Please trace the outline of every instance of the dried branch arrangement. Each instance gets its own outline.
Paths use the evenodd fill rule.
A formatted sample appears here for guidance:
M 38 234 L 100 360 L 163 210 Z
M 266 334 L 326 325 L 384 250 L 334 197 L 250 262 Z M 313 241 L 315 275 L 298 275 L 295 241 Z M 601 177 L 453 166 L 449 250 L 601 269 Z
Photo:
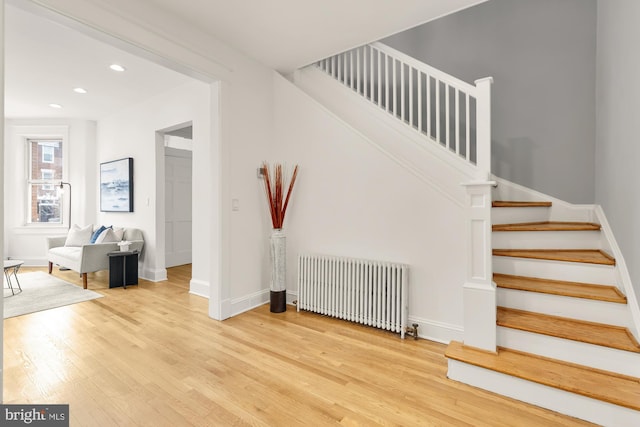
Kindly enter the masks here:
M 288 190 L 285 198 L 284 193 L 285 185 L 283 173 L 283 169 L 281 164 L 275 164 L 273 174 L 271 172 L 268 164 L 264 161 L 263 167 L 265 190 L 267 196 L 273 228 L 278 229 L 282 228 L 286 212 L 290 198 L 296 179 L 298 171 L 298 165 L 295 165 L 292 176 L 289 183 Z

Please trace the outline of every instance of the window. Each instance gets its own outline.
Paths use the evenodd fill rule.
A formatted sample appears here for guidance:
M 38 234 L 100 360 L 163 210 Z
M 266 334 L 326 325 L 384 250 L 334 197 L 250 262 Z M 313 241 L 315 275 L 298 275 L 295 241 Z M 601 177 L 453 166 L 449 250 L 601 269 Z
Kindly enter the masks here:
M 59 184 L 62 180 L 63 170 L 62 139 L 27 139 L 29 163 L 27 181 L 28 218 L 27 223 L 32 223 L 62 224 L 62 199 L 59 189 Z
M 42 163 L 55 163 L 55 147 L 50 145 L 43 145 L 42 148 Z
M 41 172 L 41 180 L 50 182 L 54 179 L 55 175 L 55 171 L 50 169 L 42 169 Z M 45 190 L 50 191 L 54 189 L 54 186 L 51 184 L 44 184 L 42 188 Z

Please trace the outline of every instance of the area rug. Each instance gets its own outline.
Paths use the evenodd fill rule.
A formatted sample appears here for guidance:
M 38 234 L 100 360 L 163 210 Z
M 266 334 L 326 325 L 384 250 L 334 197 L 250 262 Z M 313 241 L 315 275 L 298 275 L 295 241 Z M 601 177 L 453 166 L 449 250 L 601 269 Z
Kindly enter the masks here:
M 4 319 L 73 304 L 102 297 L 103 295 L 93 291 L 84 289 L 82 287 L 69 283 L 44 272 L 31 272 L 27 273 L 17 274 L 22 288 L 22 292 L 18 292 L 15 277 L 11 277 L 16 294 L 12 295 L 10 289 L 4 289 Z

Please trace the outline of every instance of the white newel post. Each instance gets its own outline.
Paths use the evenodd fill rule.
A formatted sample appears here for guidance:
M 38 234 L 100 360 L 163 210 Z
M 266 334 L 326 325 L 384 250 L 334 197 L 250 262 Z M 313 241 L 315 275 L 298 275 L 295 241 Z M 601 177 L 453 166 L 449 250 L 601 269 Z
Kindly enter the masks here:
M 462 184 L 466 187 L 467 195 L 467 228 L 468 250 L 467 275 L 463 290 L 464 320 L 464 344 L 489 351 L 496 351 L 496 286 L 492 279 L 491 208 L 491 188 L 497 184 L 493 181 L 475 181 Z
M 493 77 L 487 77 L 475 81 L 477 91 L 476 106 L 476 148 L 477 155 L 476 160 L 477 172 L 476 179 L 484 181 L 489 180 L 491 171 L 491 86 L 493 82 Z

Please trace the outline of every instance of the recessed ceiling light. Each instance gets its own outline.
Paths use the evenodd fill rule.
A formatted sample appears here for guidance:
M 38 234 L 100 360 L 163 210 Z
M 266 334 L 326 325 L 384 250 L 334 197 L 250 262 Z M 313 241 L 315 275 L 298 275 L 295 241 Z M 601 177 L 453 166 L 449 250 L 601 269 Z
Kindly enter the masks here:
M 54 103 L 50 103 L 49 106 L 52 108 L 61 109 L 62 107 L 62 105 Z
M 73 88 L 74 92 L 82 94 L 86 94 L 87 92 L 87 90 L 83 88 L 79 87 Z
M 110 69 L 114 70 L 115 71 L 122 72 L 126 70 L 122 65 L 116 64 L 112 64 L 111 66 L 110 64 Z

